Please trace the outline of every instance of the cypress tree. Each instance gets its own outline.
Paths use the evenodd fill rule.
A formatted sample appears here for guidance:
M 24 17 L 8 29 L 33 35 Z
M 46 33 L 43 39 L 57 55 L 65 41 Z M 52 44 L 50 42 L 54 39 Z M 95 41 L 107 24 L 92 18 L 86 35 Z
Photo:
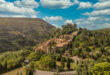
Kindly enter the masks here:
M 68 58 L 67 64 L 67 68 L 70 69 L 70 59 Z
M 17 72 L 17 75 L 19 75 L 19 72 Z
M 0 64 L 0 73 L 4 72 L 3 71 L 3 67 L 1 63 Z
M 19 74 L 22 75 L 22 72 Z
M 5 73 L 7 70 L 7 61 L 5 61 L 4 68 Z

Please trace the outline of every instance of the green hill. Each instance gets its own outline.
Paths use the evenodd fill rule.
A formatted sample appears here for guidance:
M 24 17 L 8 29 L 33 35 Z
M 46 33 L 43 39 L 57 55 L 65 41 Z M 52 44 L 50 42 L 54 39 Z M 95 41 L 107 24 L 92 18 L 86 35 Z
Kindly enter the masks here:
M 30 66 L 26 67 L 25 66 L 27 75 L 28 75 L 29 72 L 34 72 L 36 69 L 41 70 L 48 71 L 52 71 L 53 69 L 57 71 L 56 73 L 64 71 L 69 71 L 71 70 L 75 72 L 76 74 L 77 75 L 109 75 L 110 73 L 110 38 L 109 29 L 93 30 L 93 31 L 85 29 L 79 28 L 81 29 L 78 29 L 72 25 L 66 25 L 61 28 L 63 29 L 56 29 L 56 30 L 52 35 L 52 37 L 44 42 L 39 44 L 35 49 L 30 49 L 26 50 L 24 49 L 17 51 L 11 52 L 1 53 L 0 58 L 0 73 L 1 73 L 12 70 L 20 66 L 22 66 L 24 59 L 29 60 L 28 65 Z M 18 45 L 26 45 L 26 43 L 22 43 Z M 11 42 L 13 40 L 7 40 Z M 31 37 L 35 35 L 34 33 Z M 32 34 L 32 30 L 30 33 Z M 19 42 L 21 40 L 20 38 Z M 24 40 L 23 38 L 22 42 Z M 26 41 L 28 41 L 27 38 Z M 12 48 L 14 48 L 13 45 Z M 46 37 L 42 38 L 43 39 Z M 31 43 L 30 45 L 32 45 Z M 10 45 L 9 47 L 11 47 Z M 34 50 L 36 51 L 33 51 Z
M 109 69 L 110 62 L 109 64 L 110 60 L 110 35 L 109 33 L 110 29 L 105 29 L 90 31 L 92 30 L 82 29 L 75 29 L 70 26 L 65 26 L 66 29 L 59 30 L 59 32 L 56 32 L 55 37 L 53 39 L 49 40 L 48 41 L 43 43 L 42 45 L 35 49 L 37 53 L 37 50 L 40 50 L 46 52 L 47 49 L 49 50 L 47 52 L 51 52 L 46 54 L 52 54 L 53 59 L 56 59 L 54 60 L 62 63 L 63 63 L 67 62 L 65 63 L 71 62 L 66 59 L 70 58 L 72 60 L 71 63 L 74 63 L 74 67 L 75 68 L 71 68 L 71 69 L 75 69 L 77 73 L 76 75 L 80 75 L 85 74 L 83 75 L 88 75 L 88 72 L 91 75 L 97 75 L 98 72 L 99 73 L 104 74 L 104 72 L 102 72 L 105 71 L 105 73 L 109 73 L 108 69 L 109 70 L 110 68 Z M 103 70 L 97 69 L 100 68 L 108 68 Z M 63 70 L 64 70 L 63 66 L 61 66 L 60 69 Z M 73 34 L 76 33 L 77 31 L 77 33 L 76 36 L 71 34 Z M 104 67 L 102 65 L 100 64 L 104 64 Z M 69 65 L 73 66 L 73 65 L 69 64 Z M 95 71 L 97 71 L 97 73 L 94 72 Z M 53 50 L 54 52 L 54 53 L 52 52 Z M 67 64 L 68 69 L 69 68 Z M 74 37 L 71 37 L 72 36 Z M 107 65 L 109 66 L 106 66 Z
M 33 46 L 40 43 L 49 38 L 54 28 L 55 30 L 56 28 L 44 21 L 40 19 L 36 18 L 37 19 L 25 18 L 0 18 L 0 52 L 7 51 L 17 50 L 24 47 L 25 46 Z

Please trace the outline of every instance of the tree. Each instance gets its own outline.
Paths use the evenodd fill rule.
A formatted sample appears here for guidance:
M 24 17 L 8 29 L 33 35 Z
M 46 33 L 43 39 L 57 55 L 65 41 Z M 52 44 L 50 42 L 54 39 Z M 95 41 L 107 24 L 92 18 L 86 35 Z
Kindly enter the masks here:
M 68 57 L 67 64 L 67 68 L 70 69 L 70 59 Z
M 4 70 L 6 73 L 7 69 L 7 61 L 5 61 L 4 66 Z
M 63 70 L 65 66 L 65 63 L 63 62 L 61 62 L 62 66 Z
M 33 71 L 34 72 L 30 67 L 26 67 L 26 75 L 33 75 Z
M 98 75 L 109 75 L 110 71 L 109 73 L 110 69 L 110 63 L 106 62 L 101 63 L 95 64 L 92 70 L 92 74 L 96 75 L 100 74 Z
M 19 72 L 17 72 L 17 75 L 19 75 Z
M 38 62 L 39 69 L 40 68 L 44 70 L 50 70 L 55 68 L 56 64 L 55 60 L 51 57 L 49 56 L 45 56 L 47 55 L 43 56 L 42 56 Z
M 29 70 L 29 75 L 33 75 L 33 71 L 31 70 Z
M 19 74 L 22 75 L 22 72 Z
M 35 61 L 39 59 L 40 57 L 38 53 L 33 52 L 32 51 L 28 57 L 29 60 L 31 61 Z
M 3 67 L 1 63 L 0 64 L 0 73 L 4 72 L 3 71 Z

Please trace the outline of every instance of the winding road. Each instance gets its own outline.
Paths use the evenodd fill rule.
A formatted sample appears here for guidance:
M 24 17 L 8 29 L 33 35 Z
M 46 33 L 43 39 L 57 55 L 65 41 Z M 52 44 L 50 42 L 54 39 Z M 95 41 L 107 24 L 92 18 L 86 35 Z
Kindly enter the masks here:
M 55 72 L 44 71 L 36 70 L 34 73 L 34 75 L 54 75 Z M 76 72 L 74 71 L 68 71 L 64 72 L 60 72 L 58 75 L 76 75 Z

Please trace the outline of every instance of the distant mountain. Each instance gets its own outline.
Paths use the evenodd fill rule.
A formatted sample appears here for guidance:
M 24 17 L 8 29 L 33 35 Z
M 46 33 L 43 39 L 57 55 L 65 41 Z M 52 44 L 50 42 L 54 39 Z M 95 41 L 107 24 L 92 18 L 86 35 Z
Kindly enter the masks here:
M 95 30 L 93 31 L 99 32 L 103 32 L 108 34 L 109 33 L 110 35 L 110 28 L 106 28 L 102 29 Z
M 53 32 L 55 28 L 56 30 L 56 28 L 43 20 L 38 18 L 34 19 L 30 18 L 0 18 L 0 52 L 13 50 L 17 50 L 24 47 L 25 46 L 33 46 L 40 43 L 49 38 L 52 32 L 52 30 Z

